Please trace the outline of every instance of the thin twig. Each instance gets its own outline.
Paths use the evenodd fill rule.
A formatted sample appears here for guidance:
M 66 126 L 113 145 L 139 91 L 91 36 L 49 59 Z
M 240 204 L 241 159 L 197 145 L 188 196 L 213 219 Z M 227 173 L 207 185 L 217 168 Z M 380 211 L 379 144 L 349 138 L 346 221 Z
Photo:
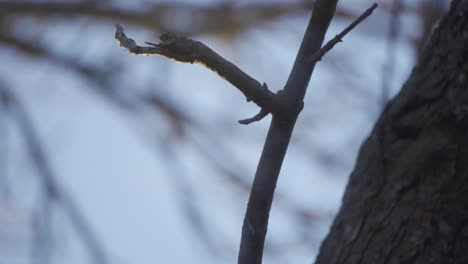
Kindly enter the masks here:
M 197 63 L 205 66 L 225 79 L 241 91 L 245 95 L 247 99 L 252 101 L 262 108 L 272 112 L 279 112 L 281 107 L 278 102 L 276 94 L 272 92 L 258 81 L 251 77 L 236 66 L 222 57 L 204 44 L 200 42 L 170 33 L 165 33 L 160 37 L 161 43 L 157 44 L 146 42 L 151 47 L 146 47 L 138 46 L 134 40 L 127 37 L 124 33 L 122 25 L 116 24 L 116 30 L 115 37 L 119 44 L 130 52 L 137 55 L 158 55 L 166 57 L 182 63 Z
M 340 33 L 337 35 L 331 40 L 326 43 L 320 50 L 313 54 L 311 58 L 310 59 L 311 62 L 316 62 L 321 60 L 324 55 L 334 47 L 337 43 L 342 42 L 342 38 L 353 29 L 361 22 L 369 16 L 370 16 L 375 8 L 379 5 L 375 3 L 369 8 L 360 16 L 347 27 Z
M 261 109 L 259 113 L 254 116 L 250 118 L 239 120 L 238 122 L 241 124 L 247 125 L 257 121 L 259 121 L 261 120 L 269 114 L 269 112 L 267 110 Z

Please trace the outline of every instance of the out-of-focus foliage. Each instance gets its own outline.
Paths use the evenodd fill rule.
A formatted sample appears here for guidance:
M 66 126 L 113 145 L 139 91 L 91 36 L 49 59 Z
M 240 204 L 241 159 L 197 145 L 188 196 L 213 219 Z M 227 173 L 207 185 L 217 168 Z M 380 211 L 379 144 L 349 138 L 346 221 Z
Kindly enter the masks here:
M 106 152 L 93 145 L 85 146 L 86 151 L 60 159 L 67 148 L 117 137 L 104 123 L 94 122 L 92 131 L 101 131 L 101 135 L 66 130 L 88 110 L 79 107 L 103 109 L 110 125 L 119 122 L 130 129 L 159 167 L 153 177 L 164 178 L 172 195 L 171 212 L 157 212 L 159 219 L 179 211 L 179 218 L 189 226 L 183 238 L 201 244 L 196 250 L 205 250 L 214 262 L 232 262 L 236 255 L 244 206 L 266 131 L 266 121 L 246 127 L 237 124 L 237 120 L 256 112 L 255 106 L 246 103 L 235 90 L 207 70 L 191 65 L 181 66 L 161 58 L 133 57 L 117 47 L 113 39 L 113 23 L 121 23 L 140 41 L 154 41 L 160 33 L 168 31 L 199 39 L 276 91 L 285 83 L 310 12 L 312 1 L 107 1 L 0 1 L 0 263 L 70 263 L 71 258 L 79 263 L 141 263 L 109 245 L 110 237 L 102 234 L 86 208 L 92 206 L 79 196 L 85 186 L 102 186 L 102 190 L 112 190 L 116 184 L 111 176 L 89 180 L 94 167 L 81 161 L 94 152 L 105 153 L 96 164 L 106 163 L 119 153 Z M 322 76 L 319 81 L 313 80 L 280 178 L 266 247 L 267 261 L 287 263 L 303 256 L 311 260 L 338 206 L 341 189 L 351 169 L 359 145 L 387 100 L 397 91 L 437 19 L 447 7 L 447 0 L 382 1 L 376 14 L 354 31 L 319 64 L 317 76 Z M 329 33 L 334 35 L 370 5 L 371 1 L 342 0 Z M 128 180 L 140 188 L 146 184 L 140 177 L 144 172 L 129 169 Z M 163 258 L 158 245 L 140 245 L 153 248 L 154 254 L 148 262 L 174 262 Z M 164 229 L 157 221 L 127 228 L 140 230 Z M 133 154 L 125 148 L 131 143 L 109 143 L 130 158 Z M 83 175 L 83 184 L 77 187 L 67 175 Z M 139 196 L 140 192 L 128 191 L 117 203 Z M 160 239 L 173 244 L 183 244 L 176 235 Z M 109 164 L 116 176 L 124 164 Z M 148 187 L 157 193 L 162 192 L 157 185 Z M 121 238 L 128 244 L 145 243 Z M 171 252 L 175 255 L 195 255 L 187 252 Z M 104 192 L 92 199 L 111 196 Z M 159 203 L 157 199 L 141 203 Z M 80 140 L 95 136 L 97 140 Z M 143 212 L 133 218 L 145 217 Z

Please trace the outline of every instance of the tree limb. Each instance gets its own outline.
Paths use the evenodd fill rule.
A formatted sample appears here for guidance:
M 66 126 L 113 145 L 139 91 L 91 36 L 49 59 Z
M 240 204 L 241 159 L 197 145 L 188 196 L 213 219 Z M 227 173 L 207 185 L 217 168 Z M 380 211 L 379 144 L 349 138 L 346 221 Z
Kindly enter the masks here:
M 179 62 L 186 63 L 198 63 L 208 68 L 233 85 L 241 91 L 246 97 L 248 101 L 252 101 L 267 112 L 280 112 L 281 106 L 275 93 L 271 92 L 267 87 L 265 83 L 263 85 L 230 62 L 223 58 L 207 46 L 200 42 L 196 41 L 170 33 L 165 33 L 160 37 L 161 43 L 157 44 L 145 42 L 152 47 L 146 47 L 138 46 L 134 40 L 129 38 L 124 34 L 122 26 L 116 23 L 116 30 L 115 37 L 119 44 L 130 52 L 137 55 L 160 55 Z
M 303 106 L 303 100 L 314 68 L 317 61 L 310 61 L 311 57 L 319 51 L 324 39 L 326 31 L 335 12 L 337 0 L 317 0 L 314 5 L 314 9 L 294 64 L 284 90 L 280 94 L 287 111 L 279 114 L 273 113 L 273 117 L 253 183 L 243 224 L 240 248 L 238 259 L 238 264 L 261 264 L 265 238 L 267 230 L 269 215 L 278 178 L 286 151 L 288 147 L 293 129 L 298 116 Z M 354 26 L 350 26 L 347 31 L 351 30 Z
M 265 117 L 270 113 L 264 109 L 261 109 L 259 113 L 254 116 L 253 117 L 237 121 L 241 124 L 242 124 L 246 125 L 254 122 L 259 121 Z
M 313 11 L 294 65 L 281 98 L 285 102 L 289 109 L 287 113 L 273 114 L 272 120 L 257 169 L 252 187 L 242 229 L 242 234 L 238 259 L 238 264 L 261 264 L 263 255 L 264 243 L 267 230 L 269 215 L 278 178 L 295 123 L 302 106 L 302 101 L 312 73 L 315 63 L 310 63 L 308 59 L 321 47 L 327 29 L 335 11 L 337 0 L 321 0 L 315 2 Z
M 353 29 L 361 22 L 365 19 L 372 14 L 373 10 L 378 7 L 377 3 L 374 3 L 371 7 L 366 10 L 363 14 L 354 21 L 339 34 L 335 36 L 332 40 L 328 41 L 320 50 L 313 54 L 311 58 L 310 59 L 311 62 L 315 62 L 320 61 L 323 56 L 334 47 L 337 43 L 342 42 L 342 38 Z
M 212 70 L 235 86 L 244 93 L 248 101 L 253 100 L 262 110 L 254 117 L 240 121 L 240 123 L 250 123 L 261 119 L 271 112 L 273 117 L 254 179 L 243 224 L 240 248 L 238 259 L 238 264 L 258 264 L 262 263 L 264 244 L 268 223 L 269 214 L 278 177 L 296 120 L 303 107 L 303 99 L 317 60 L 311 62 L 311 57 L 319 51 L 324 39 L 326 31 L 335 12 L 337 1 L 318 0 L 314 3 L 313 14 L 310 20 L 292 70 L 284 90 L 276 94 L 269 91 L 265 84 L 263 85 L 217 54 L 202 43 L 170 33 L 163 34 L 160 38 L 162 43 L 157 44 L 146 42 L 150 47 L 138 46 L 135 41 L 126 37 L 121 26 L 117 24 L 115 37 L 120 44 L 132 53 L 142 55 L 160 55 L 184 63 L 199 63 Z M 355 22 L 345 30 L 345 34 L 355 27 Z

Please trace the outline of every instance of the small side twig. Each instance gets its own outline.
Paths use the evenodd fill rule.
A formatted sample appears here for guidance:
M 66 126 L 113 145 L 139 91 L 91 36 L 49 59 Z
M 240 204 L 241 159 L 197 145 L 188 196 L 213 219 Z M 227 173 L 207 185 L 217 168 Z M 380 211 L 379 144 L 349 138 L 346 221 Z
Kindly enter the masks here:
M 247 125 L 257 121 L 259 121 L 261 120 L 269 114 L 270 112 L 262 108 L 259 113 L 254 116 L 250 118 L 239 120 L 238 122 L 241 124 Z
M 138 55 L 158 55 L 166 57 L 182 63 L 197 63 L 203 65 L 219 75 L 237 88 L 244 94 L 248 101 L 252 101 L 261 108 L 271 112 L 281 112 L 281 105 L 278 101 L 276 94 L 269 90 L 265 84 L 262 84 L 225 59 L 201 42 L 183 37 L 170 33 L 163 34 L 160 38 L 161 42 L 157 44 L 149 42 L 145 42 L 149 47 L 138 46 L 135 41 L 124 34 L 122 25 L 116 24 L 116 30 L 115 37 L 119 44 L 131 53 Z
M 321 60 L 324 55 L 334 47 L 337 43 L 342 42 L 342 38 L 353 29 L 360 23 L 369 16 L 371 15 L 375 8 L 379 5 L 375 3 L 370 7 L 354 21 L 340 33 L 334 37 L 334 38 L 329 41 L 319 50 L 311 56 L 310 61 L 311 63 L 316 62 Z

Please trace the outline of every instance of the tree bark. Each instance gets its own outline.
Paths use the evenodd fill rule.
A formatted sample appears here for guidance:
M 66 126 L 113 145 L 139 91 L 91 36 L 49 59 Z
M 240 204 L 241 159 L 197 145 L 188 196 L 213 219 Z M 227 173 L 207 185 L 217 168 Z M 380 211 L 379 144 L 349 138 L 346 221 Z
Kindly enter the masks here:
M 350 177 L 343 199 L 341 208 L 334 221 L 329 234 L 322 245 L 315 264 L 354 263 L 468 263 L 468 0 L 453 1 L 449 12 L 441 21 L 408 80 L 399 93 L 386 107 L 369 137 L 362 145 L 355 168 Z

